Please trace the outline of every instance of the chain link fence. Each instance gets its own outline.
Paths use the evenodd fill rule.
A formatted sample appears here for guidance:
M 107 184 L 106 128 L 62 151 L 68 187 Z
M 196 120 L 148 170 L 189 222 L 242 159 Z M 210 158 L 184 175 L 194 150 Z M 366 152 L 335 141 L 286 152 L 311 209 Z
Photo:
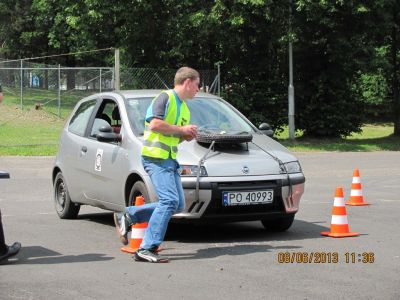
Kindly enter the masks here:
M 52 56 L 47 56 L 31 59 L 26 59 L 9 61 L 0 59 L 0 81 L 4 96 L 4 102 L 0 107 L 0 155 L 53 155 L 57 152 L 59 139 L 59 132 L 63 126 L 65 119 L 79 100 L 95 93 L 115 90 L 114 86 L 119 84 L 121 90 L 134 89 L 163 89 L 172 88 L 176 69 L 127 68 L 119 65 L 119 60 L 115 54 L 115 63 L 117 67 L 77 67 L 73 68 L 52 64 L 36 63 L 37 59 L 48 58 L 50 61 Z M 219 94 L 220 87 L 219 70 L 199 70 L 202 90 L 210 93 Z M 111 49 L 101 49 L 86 52 L 108 51 Z M 115 70 L 120 70 L 116 75 Z
M 74 106 L 81 99 L 95 93 L 114 90 L 114 67 L 65 67 L 58 65 L 48 65 L 21 60 L 19 61 L 0 61 L 0 82 L 8 102 L 19 105 L 21 109 L 32 109 L 43 110 L 63 118 L 67 117 Z M 173 81 L 176 69 L 126 68 L 122 68 L 120 72 L 120 81 L 121 89 L 165 89 L 173 87 Z M 202 90 L 211 93 L 217 94 L 219 90 L 219 78 L 217 70 L 200 70 Z
M 173 83 L 176 70 L 174 69 L 161 69 L 139 68 L 128 68 L 121 71 L 121 89 L 169 89 L 173 87 Z M 217 94 L 219 81 L 218 80 L 219 77 L 217 71 L 213 70 L 200 70 L 199 73 L 200 73 L 202 90 L 209 93 Z

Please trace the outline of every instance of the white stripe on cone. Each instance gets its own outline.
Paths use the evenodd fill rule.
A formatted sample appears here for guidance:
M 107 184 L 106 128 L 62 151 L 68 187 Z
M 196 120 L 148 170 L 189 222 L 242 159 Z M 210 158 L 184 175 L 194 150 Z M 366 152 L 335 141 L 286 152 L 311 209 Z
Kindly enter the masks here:
M 145 236 L 144 235 L 146 228 L 132 228 L 131 238 L 134 239 L 141 239 Z
M 351 196 L 362 196 L 362 190 L 356 189 L 352 189 L 350 195 Z
M 347 215 L 343 216 L 339 215 L 332 215 L 331 225 L 332 224 L 339 225 L 343 225 L 348 224 Z
M 361 183 L 360 177 L 353 177 L 352 183 Z
M 334 206 L 338 207 L 339 206 L 345 206 L 344 198 L 340 197 L 334 197 Z

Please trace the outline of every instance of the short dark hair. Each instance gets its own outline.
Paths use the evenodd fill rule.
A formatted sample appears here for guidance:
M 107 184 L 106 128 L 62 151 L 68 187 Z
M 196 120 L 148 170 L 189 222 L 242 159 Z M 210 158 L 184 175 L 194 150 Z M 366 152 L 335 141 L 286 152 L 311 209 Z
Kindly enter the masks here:
M 176 72 L 174 80 L 174 85 L 181 85 L 187 79 L 195 80 L 196 79 L 200 78 L 199 72 L 192 68 L 188 67 L 182 67 Z

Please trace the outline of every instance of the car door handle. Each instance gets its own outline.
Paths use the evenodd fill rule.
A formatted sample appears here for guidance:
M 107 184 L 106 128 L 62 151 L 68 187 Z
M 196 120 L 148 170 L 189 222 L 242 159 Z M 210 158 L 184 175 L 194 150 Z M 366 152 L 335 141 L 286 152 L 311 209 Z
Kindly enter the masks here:
M 81 151 L 84 153 L 88 152 L 87 151 L 87 147 L 86 146 L 82 146 Z

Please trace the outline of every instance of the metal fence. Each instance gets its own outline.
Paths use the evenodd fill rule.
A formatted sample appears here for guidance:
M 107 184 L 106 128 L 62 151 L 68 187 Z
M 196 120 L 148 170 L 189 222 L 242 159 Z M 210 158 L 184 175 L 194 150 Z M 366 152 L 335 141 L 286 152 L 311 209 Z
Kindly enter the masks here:
M 21 109 L 29 108 L 42 109 L 63 118 L 67 116 L 76 103 L 81 99 L 94 93 L 113 90 L 115 75 L 113 67 L 64 67 L 60 65 L 48 65 L 19 60 L 21 61 L 0 61 L 0 82 L 3 88 L 3 92 L 7 97 L 9 102 L 14 103 L 19 105 Z M 173 87 L 173 80 L 176 70 L 172 69 L 130 68 L 126 68 L 120 70 L 120 85 L 122 90 L 131 89 L 164 89 Z M 204 91 L 215 94 L 219 93 L 220 77 L 217 70 L 200 70 L 201 82 Z
M 121 89 L 167 89 L 173 87 L 173 82 L 176 71 L 175 69 L 162 69 L 140 68 L 129 68 L 121 70 Z M 217 94 L 219 85 L 219 76 L 217 70 L 199 70 L 200 75 L 201 85 L 203 90 L 210 93 Z

